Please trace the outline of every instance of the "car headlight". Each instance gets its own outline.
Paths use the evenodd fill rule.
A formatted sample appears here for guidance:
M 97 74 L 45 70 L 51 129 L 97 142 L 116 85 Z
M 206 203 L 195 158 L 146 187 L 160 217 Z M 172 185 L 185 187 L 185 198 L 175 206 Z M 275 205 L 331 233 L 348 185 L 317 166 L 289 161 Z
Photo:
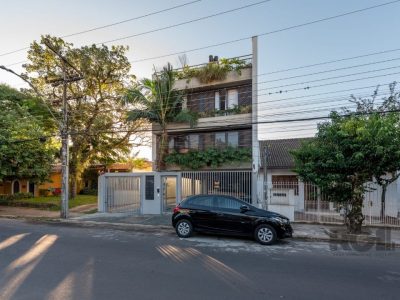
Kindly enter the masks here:
M 274 220 L 281 224 L 289 224 L 289 220 L 285 218 L 277 217 L 273 217 Z

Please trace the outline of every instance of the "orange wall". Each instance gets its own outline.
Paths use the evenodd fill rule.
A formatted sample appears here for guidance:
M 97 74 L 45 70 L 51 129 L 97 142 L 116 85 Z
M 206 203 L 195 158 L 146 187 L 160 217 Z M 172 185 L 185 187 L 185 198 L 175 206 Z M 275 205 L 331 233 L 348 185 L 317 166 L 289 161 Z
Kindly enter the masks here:
M 35 196 L 39 196 L 39 190 L 44 189 L 50 189 L 61 188 L 61 185 L 62 177 L 60 172 L 55 172 L 57 173 L 51 173 L 50 176 L 49 182 L 46 182 L 41 184 L 35 188 Z

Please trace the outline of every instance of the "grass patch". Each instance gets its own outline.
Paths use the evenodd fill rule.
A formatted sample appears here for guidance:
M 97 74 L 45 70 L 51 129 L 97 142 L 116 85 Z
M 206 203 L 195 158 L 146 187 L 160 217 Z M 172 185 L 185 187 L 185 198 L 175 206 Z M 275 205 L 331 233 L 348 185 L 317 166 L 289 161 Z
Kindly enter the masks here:
M 11 206 L 26 207 L 42 209 L 55 211 L 60 210 L 61 198 L 60 196 L 50 196 L 46 197 L 38 197 L 15 200 L 4 202 L 2 201 L 0 204 L 5 205 Z M 78 195 L 73 199 L 69 199 L 69 208 L 73 208 L 77 206 L 89 204 L 93 204 L 97 203 L 97 196 L 93 195 Z

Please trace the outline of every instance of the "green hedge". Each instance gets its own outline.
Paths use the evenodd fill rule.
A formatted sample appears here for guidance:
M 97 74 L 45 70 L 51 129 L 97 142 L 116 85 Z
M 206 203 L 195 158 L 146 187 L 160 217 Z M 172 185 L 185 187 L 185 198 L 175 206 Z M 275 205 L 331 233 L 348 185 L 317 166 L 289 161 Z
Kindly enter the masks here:
M 12 195 L 0 195 L 0 202 L 8 202 L 23 199 L 32 198 L 33 196 L 33 194 L 31 193 L 16 193 Z
M 184 168 L 196 170 L 205 167 L 212 167 L 214 168 L 226 163 L 239 162 L 250 162 L 252 157 L 252 152 L 250 148 L 238 148 L 229 147 L 222 149 L 210 148 L 203 151 L 191 150 L 186 153 L 179 153 L 175 152 L 170 154 L 165 157 L 165 162 L 168 164 L 174 164 Z

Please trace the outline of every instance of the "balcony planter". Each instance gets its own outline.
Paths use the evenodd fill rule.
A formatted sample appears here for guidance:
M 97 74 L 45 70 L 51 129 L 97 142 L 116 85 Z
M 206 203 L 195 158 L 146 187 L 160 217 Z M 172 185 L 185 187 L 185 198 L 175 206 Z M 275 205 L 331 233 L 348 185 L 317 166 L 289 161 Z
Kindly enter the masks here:
M 235 148 L 230 147 L 222 149 L 209 148 L 203 151 L 199 151 L 191 150 L 186 153 L 179 153 L 175 152 L 170 154 L 165 157 L 165 161 L 167 165 L 178 165 L 180 168 L 190 170 L 197 170 L 205 168 L 213 169 L 228 165 L 240 163 L 247 163 L 251 162 L 251 148 Z

